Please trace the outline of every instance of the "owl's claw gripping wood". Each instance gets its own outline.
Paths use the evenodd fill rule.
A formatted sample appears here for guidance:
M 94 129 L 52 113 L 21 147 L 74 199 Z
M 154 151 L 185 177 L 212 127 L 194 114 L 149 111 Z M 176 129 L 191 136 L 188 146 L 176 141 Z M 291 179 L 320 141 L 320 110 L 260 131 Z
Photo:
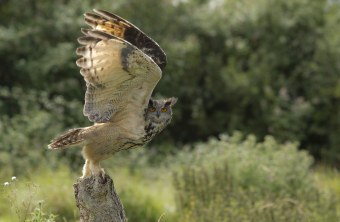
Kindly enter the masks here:
M 102 169 L 99 162 L 95 163 L 92 162 L 88 160 L 86 160 L 83 169 L 83 173 L 82 178 L 84 178 L 89 177 L 93 175 L 98 175 L 104 178 L 105 172 L 103 168 Z
M 142 146 L 163 130 L 170 123 L 172 116 L 172 107 L 177 101 L 176 97 L 162 100 L 154 100 L 150 98 L 155 87 L 162 76 L 162 71 L 166 65 L 166 55 L 157 43 L 132 24 L 116 15 L 102 10 L 94 10 L 95 13 L 85 13 L 85 22 L 93 29 L 82 29 L 83 36 L 77 40 L 82 46 L 75 51 L 80 57 L 76 62 L 86 83 L 85 103 L 83 112 L 94 125 L 88 127 L 72 129 L 51 141 L 48 147 L 52 149 L 62 149 L 77 145 L 83 146 L 83 155 L 86 162 L 83 169 L 83 177 L 88 177 L 92 175 L 101 175 L 105 174 L 99 163 L 103 160 L 108 158 L 118 151 Z

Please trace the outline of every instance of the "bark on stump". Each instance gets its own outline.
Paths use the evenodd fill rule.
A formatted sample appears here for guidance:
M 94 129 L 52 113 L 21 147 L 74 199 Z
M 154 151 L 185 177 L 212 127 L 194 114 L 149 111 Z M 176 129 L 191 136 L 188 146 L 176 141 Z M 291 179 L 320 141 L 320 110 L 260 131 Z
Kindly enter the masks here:
M 93 176 L 83 179 L 78 179 L 76 184 L 74 184 L 74 190 L 75 194 L 76 204 L 79 209 L 81 222 L 100 222 L 104 221 L 113 222 L 127 222 L 123 206 L 115 190 L 113 182 L 111 178 L 106 174 L 103 177 L 99 176 Z

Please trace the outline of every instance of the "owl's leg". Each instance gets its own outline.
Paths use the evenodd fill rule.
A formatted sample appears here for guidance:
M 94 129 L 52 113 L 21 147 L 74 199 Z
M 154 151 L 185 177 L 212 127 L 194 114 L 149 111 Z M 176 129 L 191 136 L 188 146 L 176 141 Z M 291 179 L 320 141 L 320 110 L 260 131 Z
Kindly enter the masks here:
M 83 165 L 83 170 L 82 172 L 83 174 L 81 178 L 83 178 L 91 176 L 90 163 L 90 161 L 88 160 L 86 160 L 84 166 Z
M 104 177 L 105 173 L 103 168 L 101 168 L 99 161 L 91 161 L 90 164 L 90 168 L 92 175 L 99 175 L 103 177 Z
M 84 178 L 89 177 L 93 175 L 101 175 L 103 177 L 105 173 L 103 167 L 102 169 L 99 163 L 99 162 L 92 161 L 90 160 L 86 160 L 86 161 L 83 168 L 83 174 L 81 178 Z
M 83 174 L 82 178 L 88 177 L 94 175 L 100 175 L 103 177 L 105 173 L 103 169 L 100 166 L 99 160 L 100 160 L 97 155 L 91 147 L 92 146 L 87 145 L 83 147 L 83 151 L 82 151 L 84 159 L 86 160 L 85 164 L 83 168 Z

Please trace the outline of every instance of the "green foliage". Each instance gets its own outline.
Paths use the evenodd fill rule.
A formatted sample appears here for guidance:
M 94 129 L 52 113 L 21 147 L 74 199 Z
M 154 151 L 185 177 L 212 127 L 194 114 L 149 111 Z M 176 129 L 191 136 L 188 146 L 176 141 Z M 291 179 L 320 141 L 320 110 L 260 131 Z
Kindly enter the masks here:
M 251 136 L 243 140 L 239 133 L 231 137 L 223 135 L 220 140 L 212 139 L 207 144 L 198 144 L 193 153 L 184 154 L 182 158 L 186 158 L 186 164 L 179 173 L 175 174 L 174 186 L 177 191 L 178 208 L 183 221 L 308 221 L 337 221 L 340 217 L 336 210 L 340 200 L 336 199 L 330 191 L 318 189 L 310 171 L 312 159 L 306 152 L 298 151 L 296 144 L 279 144 L 271 137 L 266 137 L 264 142 L 256 142 L 255 137 Z
M 32 213 L 31 218 L 26 221 L 29 222 L 55 222 L 55 218 L 58 216 L 52 214 L 48 215 L 43 211 L 42 204 L 43 203 L 39 202 L 38 207 L 34 209 L 34 211 Z
M 340 33 L 338 24 L 340 20 L 339 5 L 328 1 L 289 0 L 279 1 L 241 1 L 227 0 L 225 1 L 193 1 L 187 5 L 182 3 L 181 7 L 188 13 L 185 22 L 179 23 L 180 37 L 176 43 L 167 48 L 170 58 L 178 58 L 184 64 L 170 63 L 171 80 L 160 82 L 162 88 L 169 87 L 180 88 L 176 92 L 180 100 L 178 115 L 175 119 L 176 125 L 173 130 L 178 132 L 178 128 L 184 129 L 175 137 L 185 141 L 199 139 L 226 131 L 231 132 L 235 129 L 254 134 L 260 138 L 271 133 L 280 141 L 299 141 L 302 147 L 309 149 L 318 158 L 322 153 L 328 161 L 338 162 L 339 145 L 338 138 L 340 126 L 339 78 L 340 68 L 338 61 L 340 57 L 340 38 L 333 38 Z
M 38 187 L 35 183 L 29 182 L 24 182 L 18 181 L 17 177 L 12 177 L 11 181 L 3 183 L 3 187 L 0 188 L 0 194 L 2 194 L 0 200 L 0 208 L 3 215 L 6 215 L 6 213 L 11 213 L 8 219 L 9 221 L 32 222 L 54 222 L 57 217 L 56 215 L 46 213 L 43 208 L 43 201 L 39 200 L 40 201 L 36 200 L 36 196 L 39 191 Z M 7 218 L 0 217 L 1 221 Z M 12 209 L 8 209 L 9 206 Z M 6 204 L 5 206 L 2 204 Z
M 16 1 L 1 1 L 0 13 L 0 178 L 24 175 L 38 185 L 39 189 L 22 186 L 11 193 L 23 198 L 11 206 L 17 206 L 18 219 L 47 220 L 53 214 L 59 215 L 56 220 L 73 221 L 77 215 L 70 189 L 76 177 L 67 170 L 58 168 L 62 164 L 69 164 L 78 170 L 83 161 L 77 148 L 53 154 L 46 151 L 47 144 L 56 135 L 68 128 L 90 125 L 82 114 L 85 84 L 75 64 L 77 43 L 76 39 L 80 34 L 80 27 L 84 27 L 83 13 L 94 8 L 101 8 L 112 11 L 134 23 L 159 43 L 167 53 L 169 62 L 162 79 L 156 89 L 156 97 L 177 96 L 179 100 L 175 107 L 175 114 L 172 125 L 152 143 L 144 156 L 128 156 L 119 162 L 132 162 L 124 172 L 119 164 L 115 165 L 116 184 L 131 222 L 142 219 L 155 222 L 164 214 L 164 221 L 336 221 L 336 205 L 340 213 L 339 201 L 331 196 L 336 193 L 339 198 L 339 174 L 319 171 L 313 179 L 309 170 L 312 160 L 306 153 L 297 151 L 297 145 L 285 142 L 296 141 L 316 157 L 335 164 L 340 163 L 340 25 L 340 7 L 338 1 L 288 0 L 230 0 L 212 1 L 178 0 L 144 1 L 132 0 L 102 1 L 62 0 L 52 1 L 34 0 Z M 181 151 L 167 162 L 160 154 L 175 152 L 174 143 L 182 144 L 205 140 L 222 132 L 233 132 L 235 129 L 262 139 L 267 135 L 275 136 L 277 143 L 269 136 L 262 142 L 256 142 L 252 136 L 243 141 L 236 136 L 214 140 L 196 146 L 194 151 Z M 182 220 L 177 219 L 172 206 L 172 189 L 167 172 L 181 167 L 183 172 L 175 176 L 175 186 L 178 191 L 179 216 Z M 0 196 L 0 220 L 13 221 L 8 210 L 8 192 Z M 164 160 L 168 168 L 162 170 L 157 168 L 160 160 Z M 154 169 L 145 170 L 147 162 L 152 162 Z M 156 171 L 167 176 L 161 179 L 155 177 Z M 44 199 L 44 207 L 37 205 L 39 199 Z
M 128 152 L 117 154 L 113 160 L 104 161 L 104 167 L 113 178 L 115 186 L 123 204 L 129 221 L 161 221 L 165 222 L 190 221 L 199 221 L 204 219 L 206 215 L 219 221 L 223 221 L 226 216 L 232 221 L 249 221 L 250 214 L 254 216 L 254 221 L 272 221 L 266 218 L 272 215 L 278 220 L 292 221 L 296 218 L 303 222 L 307 216 L 311 222 L 318 221 L 334 221 L 334 208 L 340 209 L 340 202 L 334 198 L 340 198 L 338 186 L 340 179 L 339 172 L 326 168 L 318 168 L 309 172 L 309 167 L 312 160 L 306 153 L 297 151 L 294 144 L 279 145 L 269 136 L 264 143 L 257 143 L 253 137 L 248 137 L 245 141 L 240 134 L 229 137 L 224 136 L 221 141 L 213 139 L 209 142 L 196 145 L 195 150 L 185 149 L 178 152 L 174 156 L 165 158 L 162 163 L 149 165 L 149 149 L 139 149 Z M 13 180 L 9 180 L 6 172 L 9 168 L 3 168 L 0 172 L 0 221 L 21 221 L 36 218 L 46 221 L 52 215 L 57 215 L 54 221 L 78 221 L 79 217 L 77 209 L 75 205 L 72 185 L 80 174 L 80 169 L 75 173 L 60 162 L 57 167 L 53 170 L 45 165 Z M 177 173 L 173 187 L 171 172 L 185 169 L 184 174 Z M 175 199 L 179 205 L 175 209 Z M 4 186 L 5 181 L 9 181 L 8 185 Z M 219 220 L 222 213 L 223 219 Z M 209 218 L 203 221 L 210 221 Z
M 323 166 L 318 166 L 314 171 L 315 179 L 321 190 L 322 189 L 328 188 L 331 189 L 336 195 L 336 196 L 340 198 L 340 172 L 336 169 Z M 338 207 L 339 213 L 340 211 L 340 204 Z
M 81 14 L 94 8 L 103 8 L 114 12 L 133 22 L 157 41 L 167 51 L 169 64 L 156 90 L 156 96 L 176 96 L 180 98 L 176 106 L 173 124 L 157 141 L 186 143 L 205 139 L 212 135 L 237 130 L 254 134 L 260 139 L 269 134 L 273 135 L 280 141 L 299 141 L 302 147 L 311 151 L 313 155 L 334 163 L 339 162 L 340 88 L 339 75 L 340 43 L 339 32 L 340 12 L 338 3 L 324 0 L 317 1 L 307 0 L 270 0 L 176 1 L 158 1 L 156 5 L 153 0 L 139 1 L 80 1 L 34 1 L 28 0 L 19 3 L 15 1 L 3 1 L 0 8 L 0 59 L 2 63 L 0 70 L 0 105 L 2 138 L 0 142 L 1 151 L 6 150 L 1 157 L 8 155 L 14 156 L 19 153 L 26 153 L 22 150 L 9 154 L 8 150 L 30 147 L 31 140 L 38 146 L 44 147 L 53 136 L 69 127 L 89 124 L 81 114 L 85 84 L 75 64 L 76 39 L 80 34 L 80 27 L 85 26 Z M 30 125 L 40 127 L 34 134 Z M 41 129 L 48 129 L 46 135 L 39 134 Z M 67 154 L 74 160 L 74 154 Z M 7 138 L 17 138 L 10 142 Z
M 4 176 L 0 174 L 0 221 L 35 221 L 39 221 L 38 218 L 45 219 L 49 219 L 53 218 L 57 221 L 79 221 L 79 214 L 75 203 L 74 196 L 73 185 L 81 173 L 79 168 L 77 173 L 72 173 L 69 168 L 59 164 L 59 167 L 52 169 L 44 167 L 39 168 L 32 171 L 24 177 L 19 177 L 14 181 L 10 181 L 8 185 L 2 185 L 7 181 Z M 145 161 L 137 163 L 140 166 L 132 171 L 130 165 L 135 164 L 128 161 L 136 157 L 125 156 L 127 157 L 117 157 L 118 164 L 114 164 L 114 167 L 105 167 L 106 170 L 113 169 L 109 174 L 113 177 L 116 189 L 123 204 L 126 214 L 130 221 L 157 221 L 163 214 L 162 221 L 175 221 L 173 193 L 171 183 L 171 173 L 164 174 L 160 169 L 154 168 L 150 168 Z
M 25 91 L 17 86 L 9 90 L 5 88 L 0 90 L 0 96 L 6 100 L 0 102 L 0 109 L 9 109 L 10 115 L 0 116 L 0 168 L 7 168 L 9 175 L 20 175 L 26 173 L 32 168 L 40 166 L 45 160 L 49 162 L 49 167 L 55 167 L 58 155 L 46 155 L 47 147 L 48 142 L 56 135 L 64 130 L 66 122 L 74 122 L 81 117 L 82 104 L 78 101 L 66 101 L 62 96 L 57 96 L 52 99 L 48 98 L 47 92 L 38 92 L 33 90 Z M 68 156 L 71 160 L 75 158 L 74 152 L 70 151 Z M 12 102 L 17 104 L 14 106 L 6 106 Z M 16 114 L 16 109 L 21 111 Z M 59 158 L 63 154 L 59 152 Z M 43 157 L 47 159 L 42 160 Z
M 127 217 L 129 221 L 157 221 L 164 214 L 165 221 L 174 221 L 174 216 L 170 209 L 167 208 L 167 204 L 171 201 L 172 196 L 167 196 L 173 194 L 170 189 L 173 189 L 166 184 L 171 182 L 171 178 L 169 174 L 165 177 L 159 176 L 160 172 L 154 169 L 149 170 L 149 173 L 158 174 L 152 178 L 146 175 L 146 173 L 148 166 L 143 164 L 144 169 L 135 171 L 134 173 L 125 170 L 121 168 L 110 175 L 115 175 L 115 186 L 117 187 L 119 195 L 122 201 Z
M 47 168 L 41 168 L 33 172 L 36 172 L 27 179 L 27 180 L 32 182 L 38 186 L 38 191 L 35 198 L 43 200 L 44 206 L 45 211 L 50 212 L 58 216 L 57 221 L 77 221 L 79 218 L 78 210 L 75 204 L 73 185 L 79 175 L 74 175 L 70 169 L 66 167 L 61 163 L 57 169 L 51 170 Z

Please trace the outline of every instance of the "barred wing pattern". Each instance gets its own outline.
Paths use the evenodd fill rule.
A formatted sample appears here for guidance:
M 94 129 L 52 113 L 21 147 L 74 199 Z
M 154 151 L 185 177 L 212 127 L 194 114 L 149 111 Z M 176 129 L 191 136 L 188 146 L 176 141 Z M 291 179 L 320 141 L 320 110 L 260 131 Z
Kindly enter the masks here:
M 111 121 L 117 121 L 118 113 L 125 113 L 130 114 L 129 118 L 138 121 L 142 119 L 153 90 L 160 79 L 162 75 L 160 66 L 156 64 L 152 58 L 126 40 L 122 39 L 122 35 L 115 36 L 114 33 L 108 32 L 96 27 L 92 30 L 82 30 L 85 35 L 77 40 L 83 46 L 78 48 L 76 53 L 81 56 L 76 63 L 81 68 L 80 72 L 83 76 L 86 82 L 87 88 L 85 96 L 84 115 L 88 117 L 91 122 L 101 123 Z
M 166 56 L 164 52 L 158 44 L 144 33 L 137 27 L 132 24 L 126 20 L 116 15 L 106 11 L 97 9 L 93 9 L 95 13 L 85 13 L 85 22 L 95 30 L 98 30 L 103 32 L 123 39 L 127 41 L 138 48 L 154 60 L 155 63 L 163 70 L 167 63 Z

